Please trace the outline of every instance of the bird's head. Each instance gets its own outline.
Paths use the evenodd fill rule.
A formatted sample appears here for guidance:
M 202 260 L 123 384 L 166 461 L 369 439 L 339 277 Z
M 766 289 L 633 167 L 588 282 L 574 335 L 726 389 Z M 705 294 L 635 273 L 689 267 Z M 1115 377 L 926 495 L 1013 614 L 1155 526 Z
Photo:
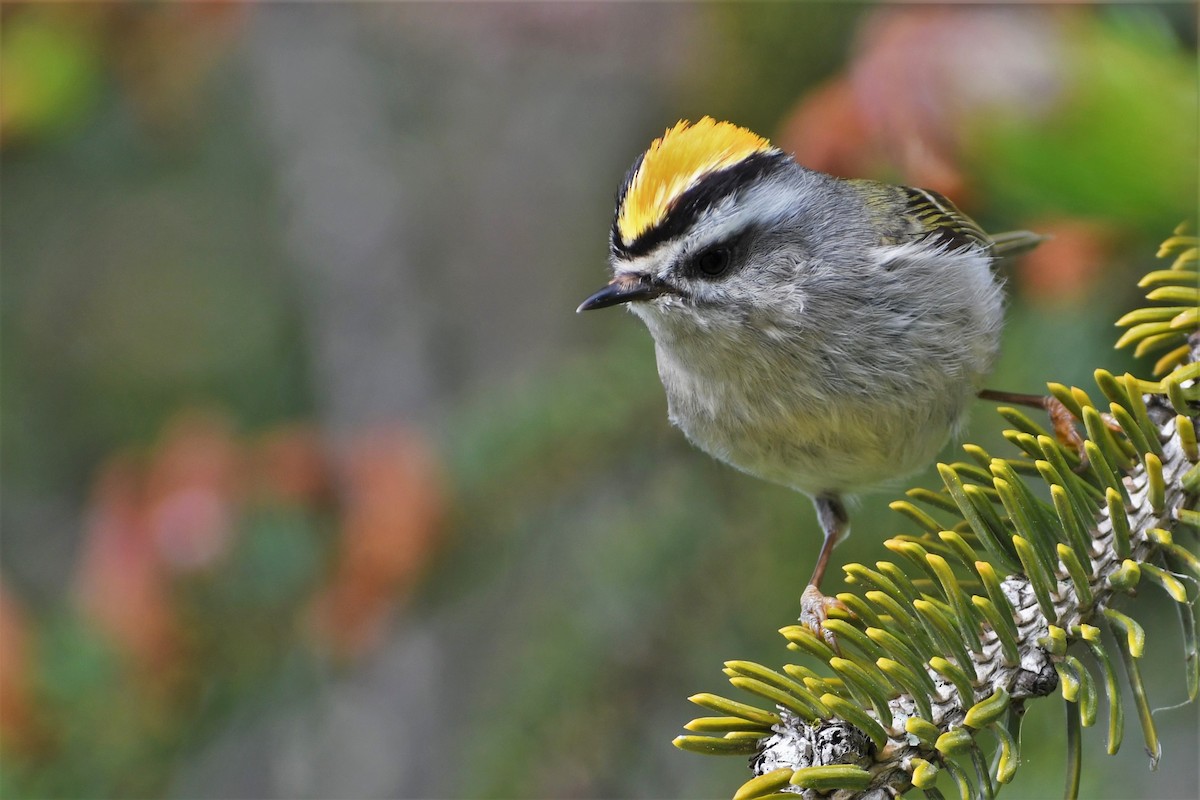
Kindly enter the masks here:
M 716 316 L 743 316 L 778 302 L 792 284 L 795 270 L 804 257 L 798 225 L 805 212 L 808 183 L 824 177 L 803 169 L 788 155 L 762 137 L 740 126 L 706 117 L 693 124 L 683 121 L 668 130 L 637 158 L 619 189 L 610 242 L 613 281 L 580 304 L 579 311 L 626 304 L 649 323 L 687 317 L 710 326 Z

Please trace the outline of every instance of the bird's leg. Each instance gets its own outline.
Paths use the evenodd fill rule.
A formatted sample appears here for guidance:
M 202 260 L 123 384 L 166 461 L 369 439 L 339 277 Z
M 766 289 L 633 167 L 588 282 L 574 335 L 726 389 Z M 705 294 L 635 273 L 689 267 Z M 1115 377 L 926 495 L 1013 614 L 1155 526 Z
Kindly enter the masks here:
M 1048 396 L 1013 393 L 983 389 L 977 396 L 982 399 L 996 402 L 1015 404 L 1044 409 L 1050 418 L 1055 436 L 1060 443 L 1071 448 L 1079 455 L 1082 464 L 1086 465 L 1087 459 L 1083 440 L 1076 428 L 1077 418 L 1063 403 L 1053 396 Z M 1119 426 L 1110 414 L 1101 414 L 1105 423 L 1112 431 L 1120 430 Z
M 840 498 L 833 493 L 824 493 L 813 498 L 819 522 L 824 533 L 824 539 L 813 574 L 802 595 L 800 621 L 836 649 L 836 641 L 832 634 L 824 629 L 823 624 L 831 608 L 845 609 L 845 605 L 834 597 L 824 595 L 818 588 L 825 572 L 834 547 L 849 534 L 848 514 Z

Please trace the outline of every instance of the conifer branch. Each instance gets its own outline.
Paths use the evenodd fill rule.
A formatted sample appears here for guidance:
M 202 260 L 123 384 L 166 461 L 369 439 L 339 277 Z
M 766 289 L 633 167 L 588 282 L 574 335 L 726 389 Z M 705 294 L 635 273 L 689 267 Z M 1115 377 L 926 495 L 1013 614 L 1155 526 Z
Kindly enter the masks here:
M 1181 606 L 1189 700 L 1200 686 L 1194 606 L 1200 584 L 1200 558 L 1175 541 L 1177 531 L 1200 528 L 1196 504 L 1200 483 L 1195 427 L 1200 409 L 1200 289 L 1196 267 L 1200 240 L 1177 231 L 1159 255 L 1178 254 L 1171 269 L 1152 272 L 1143 279 L 1150 300 L 1173 304 L 1138 310 L 1117 323 L 1130 327 L 1117 346 L 1138 345 L 1138 351 L 1171 348 L 1155 367 L 1162 380 L 1153 382 L 1096 371 L 1099 405 L 1083 390 L 1050 383 L 1050 390 L 1088 430 L 1080 456 L 1013 408 L 999 411 L 1015 427 L 1004 434 L 1022 453 L 1017 458 L 997 459 L 972 444 L 963 447 L 975 463 L 939 464 L 944 491 L 910 490 L 909 498 L 959 518 L 949 530 L 907 500 L 892 505 L 927 529 L 923 536 L 899 536 L 885 543 L 900 563 L 879 562 L 876 569 L 847 564 L 847 578 L 864 592 L 838 595 L 854 613 L 826 622 L 839 641 L 838 653 L 802 625 L 782 629 L 789 648 L 816 656 L 818 669 L 790 663 L 780 672 L 747 661 L 726 662 L 731 684 L 775 704 L 769 711 L 711 695 L 694 695 L 693 702 L 724 715 L 692 721 L 676 746 L 698 752 L 751 755 L 753 778 L 736 791 L 736 800 L 764 797 L 892 797 L 915 787 L 937 799 L 937 773 L 947 771 L 963 797 L 991 798 L 1016 772 L 1019 721 L 1026 702 L 1059 691 L 1068 705 L 1068 796 L 1077 791 L 1081 750 L 1079 730 L 1097 721 L 1100 689 L 1085 661 L 1100 667 L 1108 702 L 1109 754 L 1121 746 L 1124 714 L 1114 658 L 1123 662 L 1152 766 L 1161 752 L 1138 666 L 1146 641 L 1141 625 L 1115 606 L 1141 583 L 1155 583 Z M 999 744 L 988 760 L 976 734 L 992 730 Z M 1033 489 L 1039 482 L 1049 488 L 1051 504 Z

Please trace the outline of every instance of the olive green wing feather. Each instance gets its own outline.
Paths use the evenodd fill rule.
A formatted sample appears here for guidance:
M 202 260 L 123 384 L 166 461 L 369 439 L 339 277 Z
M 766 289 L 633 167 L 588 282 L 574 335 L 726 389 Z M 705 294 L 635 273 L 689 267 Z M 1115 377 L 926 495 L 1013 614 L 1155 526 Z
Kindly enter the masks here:
M 1016 231 L 990 235 L 983 231 L 977 223 L 961 211 L 946 197 L 934 191 L 912 187 L 900 187 L 905 204 L 903 214 L 909 222 L 912 236 L 946 245 L 953 249 L 965 247 L 982 247 L 996 257 L 1004 257 L 1020 254 L 1032 249 L 1047 238 L 1028 231 Z
M 887 184 L 861 178 L 847 181 L 863 199 L 886 244 L 897 244 L 916 241 L 928 241 L 954 249 L 973 247 L 983 249 L 996 258 L 1018 255 L 1034 248 L 1047 238 L 1029 231 L 1016 231 L 990 235 L 942 194 L 928 189 Z
M 1024 230 L 1007 232 L 991 235 L 993 256 L 1000 257 L 1010 257 L 1024 254 L 1052 237 Z

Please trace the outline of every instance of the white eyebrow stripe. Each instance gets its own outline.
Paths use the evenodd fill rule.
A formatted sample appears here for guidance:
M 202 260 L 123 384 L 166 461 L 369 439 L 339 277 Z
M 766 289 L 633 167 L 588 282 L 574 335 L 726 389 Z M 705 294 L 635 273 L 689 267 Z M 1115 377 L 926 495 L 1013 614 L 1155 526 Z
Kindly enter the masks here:
M 701 249 L 728 239 L 739 234 L 752 225 L 774 225 L 798 213 L 794 193 L 781 191 L 770 182 L 764 185 L 752 187 L 740 195 L 727 198 L 707 213 L 703 214 L 684 240 L 692 239 L 690 248 Z

